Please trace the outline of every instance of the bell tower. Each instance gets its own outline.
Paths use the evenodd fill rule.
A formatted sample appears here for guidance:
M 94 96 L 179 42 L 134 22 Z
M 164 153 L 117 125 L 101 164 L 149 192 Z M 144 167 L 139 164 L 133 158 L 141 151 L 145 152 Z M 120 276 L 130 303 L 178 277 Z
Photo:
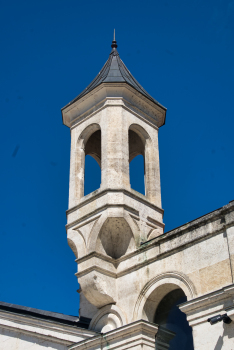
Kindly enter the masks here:
M 111 45 L 112 50 L 107 61 L 100 72 L 84 91 L 62 109 L 63 123 L 70 128 L 71 134 L 70 174 L 69 193 L 69 207 L 67 213 L 67 231 L 68 243 L 75 255 L 78 266 L 77 278 L 80 284 L 80 315 L 91 319 L 90 328 L 97 331 L 105 332 L 138 320 L 134 315 L 134 303 L 138 296 L 138 289 L 139 279 L 145 279 L 147 274 L 144 253 L 141 254 L 141 245 L 145 242 L 162 234 L 164 229 L 163 218 L 163 210 L 161 206 L 161 197 L 158 140 L 158 131 L 165 121 L 166 109 L 147 93 L 131 74 L 121 59 L 117 50 L 117 44 L 115 37 Z M 98 163 L 101 169 L 101 184 L 99 189 L 89 194 L 84 197 L 84 180 L 85 158 L 86 154 L 92 156 Z M 145 175 L 145 196 L 139 193 L 131 188 L 129 176 L 129 162 L 140 153 L 144 157 Z

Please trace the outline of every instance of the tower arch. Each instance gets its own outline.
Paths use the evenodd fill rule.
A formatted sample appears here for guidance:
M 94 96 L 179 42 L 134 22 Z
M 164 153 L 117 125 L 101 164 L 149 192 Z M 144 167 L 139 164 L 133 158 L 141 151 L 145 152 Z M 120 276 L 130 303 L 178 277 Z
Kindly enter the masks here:
M 145 194 L 146 198 L 151 202 L 155 204 L 161 204 L 160 174 L 159 173 L 159 162 L 157 157 L 155 154 L 155 146 L 151 138 L 147 132 L 143 127 L 138 124 L 130 124 L 129 131 L 129 164 L 137 155 L 142 155 L 144 159 L 144 174 Z
M 129 127 L 128 134 L 129 156 L 129 180 L 131 188 L 145 195 L 145 140 L 140 133 L 140 135 L 139 136 L 138 132 L 134 131 L 134 125 L 133 125 Z M 138 175 L 137 177 L 135 176 L 136 170 L 137 167 L 137 171 Z
M 129 133 L 128 137 L 129 143 L 129 162 L 130 162 L 138 155 L 142 155 L 144 158 L 145 156 L 145 147 L 146 141 L 149 137 L 149 136 L 144 129 L 140 126 L 136 124 L 131 124 L 129 128 Z
M 84 196 L 85 176 L 85 159 L 88 154 L 96 160 L 101 169 L 101 129 L 100 125 L 96 123 L 92 123 L 83 130 L 77 139 L 75 155 L 75 172 L 76 176 L 75 189 L 76 198 L 78 201 Z

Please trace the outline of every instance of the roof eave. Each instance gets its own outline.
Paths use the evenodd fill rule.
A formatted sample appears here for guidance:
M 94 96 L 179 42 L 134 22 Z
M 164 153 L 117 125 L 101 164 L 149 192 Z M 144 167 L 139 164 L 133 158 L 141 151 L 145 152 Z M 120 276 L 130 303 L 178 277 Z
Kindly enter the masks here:
M 165 112 L 165 119 L 166 117 L 167 108 L 165 107 L 153 98 L 151 99 L 149 98 L 145 95 L 139 91 L 135 89 L 132 85 L 125 81 L 126 82 L 113 82 L 110 84 L 126 84 L 139 93 L 145 98 L 150 101 L 150 102 L 155 104 L 159 107 L 163 109 Z M 101 83 L 93 88 L 93 89 L 89 91 L 86 94 L 82 95 L 79 99 L 79 95 L 66 105 L 62 108 L 61 107 L 62 119 L 63 117 L 63 111 L 67 108 L 71 106 L 76 102 L 80 100 L 85 97 L 86 97 L 94 90 L 98 87 L 99 87 L 103 84 L 108 84 L 108 82 L 103 82 Z M 165 120 L 164 122 L 161 126 L 165 124 Z
M 97 94 L 100 89 L 105 88 L 118 86 L 119 88 L 126 87 L 124 88 L 129 88 L 133 91 L 146 102 L 150 104 L 153 108 L 154 105 L 158 111 L 159 110 L 161 114 L 161 122 L 156 126 L 160 127 L 164 125 L 165 124 L 165 120 L 167 108 L 162 105 L 158 102 L 152 98 L 152 99 L 148 98 L 147 96 L 136 89 L 130 84 L 129 83 L 125 81 L 126 82 L 105 82 L 101 83 L 91 90 L 86 94 L 78 98 L 73 99 L 71 102 L 61 109 L 63 124 L 69 127 L 71 127 L 71 126 L 70 122 L 64 120 L 66 119 L 65 114 L 71 110 L 77 105 L 77 106 L 84 103 L 83 102 L 88 99 L 94 94 Z

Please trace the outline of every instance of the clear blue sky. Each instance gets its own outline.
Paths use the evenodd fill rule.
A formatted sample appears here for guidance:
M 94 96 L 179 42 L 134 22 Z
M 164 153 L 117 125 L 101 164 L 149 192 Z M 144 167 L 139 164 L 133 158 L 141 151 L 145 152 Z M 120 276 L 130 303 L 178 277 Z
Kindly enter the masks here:
M 77 315 L 78 311 L 78 284 L 74 274 L 77 268 L 72 251 L 67 245 L 65 228 L 68 197 L 70 139 L 69 129 L 63 126 L 60 109 L 80 93 L 98 73 L 108 58 L 114 27 L 120 56 L 133 75 L 150 94 L 168 109 L 166 123 L 160 130 L 160 158 L 163 207 L 165 211 L 164 221 L 167 231 L 218 208 L 234 199 L 234 102 L 234 0 L 147 1 L 47 1 L 2 1 L 0 15 L 1 49 L 1 83 L 0 87 L 1 111 L 1 189 L 0 300 L 12 303 L 48 310 Z

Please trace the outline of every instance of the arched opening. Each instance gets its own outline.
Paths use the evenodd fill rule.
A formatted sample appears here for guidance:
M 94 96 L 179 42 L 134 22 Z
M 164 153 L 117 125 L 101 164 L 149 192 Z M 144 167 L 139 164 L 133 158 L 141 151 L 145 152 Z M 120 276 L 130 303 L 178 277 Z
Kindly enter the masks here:
M 171 291 L 164 296 L 159 303 L 154 316 L 154 322 L 160 326 L 159 329 L 166 329 L 175 333 L 175 336 L 170 342 L 169 350 L 194 350 L 193 344 L 192 329 L 189 325 L 187 321 L 186 316 L 178 307 L 178 305 L 187 301 L 187 298 L 185 294 L 182 289 L 178 288 Z
M 163 318 L 163 312 L 167 313 L 166 307 L 160 306 L 159 305 L 168 305 L 168 300 L 164 299 L 169 293 L 169 299 L 173 301 L 168 310 L 172 310 L 172 317 L 173 315 L 173 303 L 175 300 L 176 310 L 177 310 L 179 304 L 183 303 L 183 301 L 190 300 L 196 297 L 197 293 L 195 287 L 187 276 L 176 271 L 168 272 L 170 271 L 163 273 L 156 276 L 146 283 L 141 292 L 135 305 L 134 316 L 134 320 L 142 319 L 159 324 L 159 329 L 163 330 Z M 182 348 L 183 344 L 178 347 L 177 344 L 172 344 L 169 349 L 174 350 L 180 349 L 193 350 L 193 345 L 192 332 L 186 319 L 186 315 L 184 314 L 182 326 L 178 323 L 182 330 L 188 337 L 188 344 Z M 176 333 L 176 329 L 171 328 L 167 331 Z M 176 315 L 173 320 L 177 319 Z M 178 300 L 183 297 L 185 299 Z M 170 328 L 166 323 L 166 327 Z M 159 340 L 160 338 L 160 334 L 158 334 Z M 181 292 L 174 292 L 178 290 Z M 156 345 L 157 347 L 157 340 Z
M 85 145 L 85 154 L 84 177 L 84 195 L 86 195 L 94 191 L 100 187 L 101 181 L 101 130 L 97 130 L 89 137 Z
M 100 187 L 101 181 L 101 169 L 99 165 L 95 159 L 92 156 L 88 155 L 85 158 L 85 166 L 84 185 L 84 196 L 96 190 Z
M 131 188 L 145 195 L 145 146 L 143 141 L 139 135 L 134 131 L 130 129 L 129 132 L 129 166 L 130 180 L 130 184 Z
M 145 174 L 144 167 L 144 158 L 142 155 L 138 155 L 130 162 L 129 166 L 130 178 L 130 182 L 131 188 L 145 195 L 145 183 L 144 178 Z

